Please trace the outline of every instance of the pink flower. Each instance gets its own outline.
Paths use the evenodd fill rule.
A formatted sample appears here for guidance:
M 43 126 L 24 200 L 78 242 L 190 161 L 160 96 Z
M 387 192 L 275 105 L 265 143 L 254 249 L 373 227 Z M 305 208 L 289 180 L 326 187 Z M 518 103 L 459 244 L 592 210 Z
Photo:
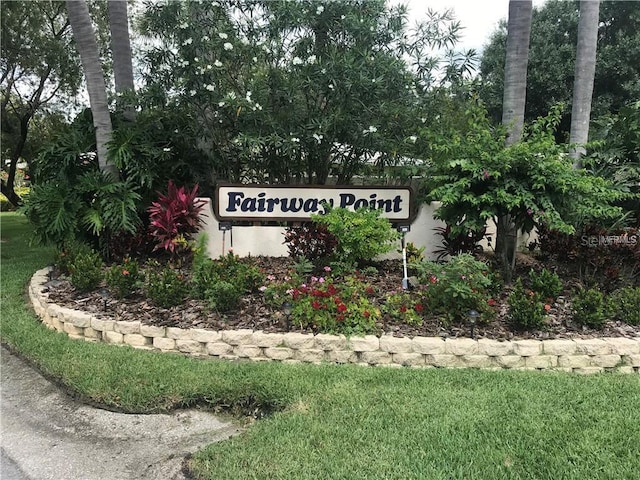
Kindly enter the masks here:
M 331 268 L 330 266 L 326 266 L 323 268 L 325 272 L 331 272 Z
M 491 175 L 486 169 L 484 170 L 483 171 L 483 179 L 486 180 L 490 178 L 491 176 Z
M 265 286 L 261 286 L 260 288 L 259 286 L 259 291 L 262 292 L 266 291 L 267 287 Z
M 122 275 L 124 275 L 125 276 L 130 274 L 130 272 L 128 270 L 124 269 L 122 271 Z

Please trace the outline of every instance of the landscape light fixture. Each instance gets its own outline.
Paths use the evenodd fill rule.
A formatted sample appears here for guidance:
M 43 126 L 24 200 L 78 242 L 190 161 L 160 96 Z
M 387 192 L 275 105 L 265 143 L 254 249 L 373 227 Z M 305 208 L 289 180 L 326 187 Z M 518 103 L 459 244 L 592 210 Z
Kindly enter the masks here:
M 105 288 L 103 288 L 99 290 L 99 293 L 102 298 L 103 302 L 103 311 L 107 311 L 107 306 L 109 294 L 107 289 Z
M 468 313 L 469 321 L 471 328 L 471 334 L 472 338 L 475 338 L 475 327 L 477 323 L 477 321 L 480 315 L 478 311 L 474 310 L 470 310 Z
M 226 232 L 232 230 L 232 223 L 230 222 L 219 222 L 218 225 L 218 230 L 223 232 L 222 233 L 222 255 L 225 255 L 225 242 Z
M 290 328 L 290 316 L 292 312 L 292 304 L 289 302 L 285 302 L 282 306 L 283 312 L 285 316 L 286 326 L 287 330 L 291 329 Z
M 399 225 L 397 228 L 398 232 L 402 233 L 402 251 L 403 269 L 402 290 L 409 290 L 409 284 L 407 264 L 406 242 L 405 239 L 406 235 L 410 230 L 410 225 Z

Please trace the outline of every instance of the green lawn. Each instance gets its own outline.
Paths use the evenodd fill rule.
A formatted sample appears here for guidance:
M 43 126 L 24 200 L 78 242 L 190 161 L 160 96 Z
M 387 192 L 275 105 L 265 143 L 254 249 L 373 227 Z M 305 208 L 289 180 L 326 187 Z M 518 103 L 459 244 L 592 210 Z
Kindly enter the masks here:
M 557 373 L 429 369 L 425 370 L 250 363 L 211 361 L 70 340 L 41 326 L 25 303 L 24 288 L 33 272 L 52 261 L 53 251 L 29 245 L 30 230 L 21 216 L 3 212 L 1 255 L 2 295 L 0 334 L 3 341 L 83 398 L 127 411 L 150 412 L 190 405 L 225 407 L 244 412 L 259 408 L 275 412 L 252 425 L 241 437 L 209 446 L 191 460 L 197 478 L 202 479 L 506 479 L 635 479 L 640 477 L 640 375 L 605 374 L 585 376 Z

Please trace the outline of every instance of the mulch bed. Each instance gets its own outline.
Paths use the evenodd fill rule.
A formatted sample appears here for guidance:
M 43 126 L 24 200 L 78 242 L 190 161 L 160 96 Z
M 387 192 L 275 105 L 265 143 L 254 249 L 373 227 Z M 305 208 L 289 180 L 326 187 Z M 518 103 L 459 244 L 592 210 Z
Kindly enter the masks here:
M 261 293 L 244 296 L 237 311 L 230 314 L 222 314 L 208 309 L 203 301 L 189 300 L 180 306 L 168 309 L 158 307 L 140 294 L 124 299 L 108 296 L 106 302 L 100 291 L 80 292 L 75 290 L 63 275 L 48 283 L 50 300 L 64 306 L 89 312 L 100 317 L 126 321 L 140 321 L 144 324 L 169 327 L 210 329 L 215 330 L 250 329 L 273 333 L 286 331 L 283 312 L 275 311 L 265 304 Z M 472 333 L 470 324 L 460 323 L 447 324 L 438 316 L 427 316 L 421 326 L 401 324 L 386 315 L 378 325 L 379 333 L 410 337 L 419 336 L 451 338 L 470 337 L 507 340 L 512 339 L 594 338 L 603 337 L 640 337 L 640 326 L 632 326 L 619 322 L 610 321 L 600 330 L 591 329 L 575 324 L 572 320 L 569 294 L 559 297 L 546 316 L 546 329 L 535 331 L 514 331 L 510 328 L 506 298 L 509 292 L 505 290 L 496 301 L 496 318 L 488 324 L 477 325 Z M 402 267 L 400 261 L 385 261 L 376 264 L 379 273 L 366 275 L 367 281 L 380 292 L 389 292 L 402 289 Z M 292 268 L 292 259 L 285 257 L 255 257 L 251 260 L 266 273 L 282 278 Z M 520 273 L 525 274 L 531 266 L 532 259 L 521 259 Z M 293 325 L 291 331 L 318 333 Z M 566 285 L 571 285 L 571 281 L 565 279 Z

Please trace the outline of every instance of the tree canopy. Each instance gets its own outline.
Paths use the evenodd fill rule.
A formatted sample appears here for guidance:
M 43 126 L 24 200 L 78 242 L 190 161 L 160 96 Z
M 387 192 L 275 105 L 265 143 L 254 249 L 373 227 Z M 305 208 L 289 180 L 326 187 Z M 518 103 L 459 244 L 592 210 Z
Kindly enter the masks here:
M 569 128 L 568 113 L 571 107 L 579 12 L 579 1 L 548 0 L 542 7 L 534 8 L 528 69 L 526 120 L 531 121 L 547 114 L 554 104 L 562 102 L 569 107 L 559 129 L 567 133 Z M 618 112 L 623 106 L 640 97 L 640 2 L 602 1 L 600 8 L 600 23 L 598 35 L 597 58 L 592 109 L 592 117 Z M 503 23 L 493 34 L 483 53 L 480 69 L 482 83 L 480 94 L 487 107 L 492 118 L 498 121 L 501 113 L 506 37 L 506 24 Z

